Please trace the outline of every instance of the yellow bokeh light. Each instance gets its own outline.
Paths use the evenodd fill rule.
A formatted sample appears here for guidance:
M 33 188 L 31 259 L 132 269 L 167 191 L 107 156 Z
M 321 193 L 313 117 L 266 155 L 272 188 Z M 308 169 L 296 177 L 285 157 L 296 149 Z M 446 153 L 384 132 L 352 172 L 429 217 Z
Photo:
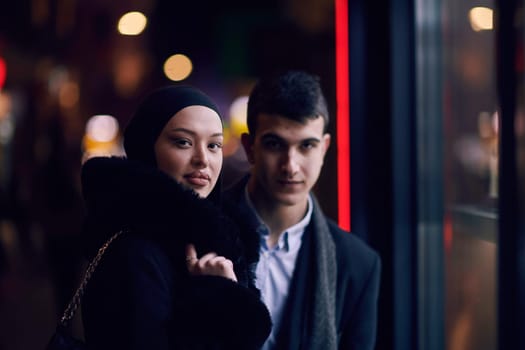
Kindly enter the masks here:
M 175 54 L 167 59 L 164 64 L 164 73 L 169 80 L 176 81 L 180 81 L 185 79 L 191 74 L 193 67 L 191 60 L 186 56 L 182 54 Z
M 234 137 L 240 137 L 241 134 L 248 131 L 247 126 L 247 112 L 248 96 L 240 96 L 233 101 L 230 107 L 230 119 L 231 131 Z
M 99 156 L 121 156 L 125 155 L 122 145 L 121 138 L 119 132 L 119 123 L 113 116 L 107 115 L 95 115 L 89 119 L 86 125 L 86 130 L 82 141 L 83 151 L 82 162 L 83 162 L 92 157 Z
M 473 7 L 469 12 L 469 18 L 471 26 L 474 31 L 491 30 L 493 29 L 493 10 L 489 8 L 485 7 Z
M 147 18 L 142 12 L 132 11 L 134 12 L 129 12 L 123 15 L 120 19 L 117 27 L 120 34 L 125 35 L 137 35 L 141 34 L 144 30 L 147 24 Z

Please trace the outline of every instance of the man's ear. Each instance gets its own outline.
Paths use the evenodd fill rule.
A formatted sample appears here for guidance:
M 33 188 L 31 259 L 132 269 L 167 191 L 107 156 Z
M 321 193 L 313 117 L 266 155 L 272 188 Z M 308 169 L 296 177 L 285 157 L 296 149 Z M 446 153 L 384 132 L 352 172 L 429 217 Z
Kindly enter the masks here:
M 252 164 L 254 163 L 253 148 L 253 139 L 251 135 L 247 133 L 243 133 L 241 136 L 241 142 L 243 146 L 245 153 L 249 163 Z
M 329 133 L 325 133 L 322 138 L 323 156 L 324 157 L 330 145 L 331 141 L 331 136 Z

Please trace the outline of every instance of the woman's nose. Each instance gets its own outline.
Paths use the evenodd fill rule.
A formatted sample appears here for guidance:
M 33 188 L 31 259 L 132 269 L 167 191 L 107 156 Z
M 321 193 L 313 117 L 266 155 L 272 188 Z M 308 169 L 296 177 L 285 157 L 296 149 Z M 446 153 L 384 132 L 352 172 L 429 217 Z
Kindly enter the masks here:
M 192 164 L 196 166 L 204 168 L 208 165 L 208 161 L 207 150 L 206 146 L 196 146 L 192 158 Z

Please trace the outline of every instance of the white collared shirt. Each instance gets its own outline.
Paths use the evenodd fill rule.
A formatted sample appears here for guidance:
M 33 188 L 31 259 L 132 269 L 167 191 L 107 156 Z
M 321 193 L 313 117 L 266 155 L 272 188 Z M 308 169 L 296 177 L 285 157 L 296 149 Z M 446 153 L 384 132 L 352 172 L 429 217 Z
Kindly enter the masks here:
M 272 332 L 262 348 L 262 350 L 268 350 L 273 348 L 275 344 L 277 334 L 279 330 L 283 312 L 294 271 L 304 232 L 310 222 L 313 209 L 313 205 L 310 196 L 308 196 L 308 206 L 307 213 L 301 221 L 285 230 L 280 236 L 277 243 L 274 247 L 269 248 L 266 241 L 269 234 L 269 229 L 260 217 L 249 197 L 247 189 L 245 187 L 245 199 L 247 204 L 255 214 L 260 224 L 257 230 L 260 235 L 260 258 L 256 270 L 256 286 L 261 290 L 261 298 L 268 308 L 273 322 Z

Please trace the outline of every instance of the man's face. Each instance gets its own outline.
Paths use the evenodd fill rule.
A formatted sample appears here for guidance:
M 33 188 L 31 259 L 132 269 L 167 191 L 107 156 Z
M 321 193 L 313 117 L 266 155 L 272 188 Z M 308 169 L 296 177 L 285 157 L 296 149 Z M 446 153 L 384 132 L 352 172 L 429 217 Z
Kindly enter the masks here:
M 315 184 L 319 176 L 323 163 L 325 154 L 330 144 L 330 135 L 323 132 L 324 128 L 324 122 L 323 118 L 310 119 L 304 124 L 277 115 L 259 114 L 257 122 L 257 129 L 254 135 L 244 134 L 242 140 L 249 161 L 252 165 L 252 177 L 250 181 L 249 188 L 272 205 L 283 205 L 290 206 L 304 204 L 307 200 L 308 193 Z

